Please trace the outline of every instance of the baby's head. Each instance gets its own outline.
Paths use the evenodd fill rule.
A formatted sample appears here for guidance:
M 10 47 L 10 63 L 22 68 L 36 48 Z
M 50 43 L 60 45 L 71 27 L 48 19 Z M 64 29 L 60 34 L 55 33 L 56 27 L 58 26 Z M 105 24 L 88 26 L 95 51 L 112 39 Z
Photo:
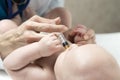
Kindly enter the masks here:
M 55 67 L 55 73 L 57 77 L 58 80 L 120 80 L 120 70 L 119 66 L 116 61 L 107 51 L 100 47 L 94 44 L 88 44 L 83 46 L 71 45 L 71 47 L 64 52 L 60 54 L 56 62 Z

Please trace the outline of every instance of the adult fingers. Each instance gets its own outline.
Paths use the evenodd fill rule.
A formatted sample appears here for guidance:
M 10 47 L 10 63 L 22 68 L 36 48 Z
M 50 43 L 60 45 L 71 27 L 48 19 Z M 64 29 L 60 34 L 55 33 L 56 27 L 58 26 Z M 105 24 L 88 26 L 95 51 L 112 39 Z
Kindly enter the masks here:
M 41 23 L 30 21 L 26 21 L 28 22 L 25 22 L 22 26 L 29 30 L 33 30 L 37 32 L 64 32 L 68 30 L 68 28 L 64 25 L 58 25 L 45 23 Z
M 49 19 L 41 17 L 37 15 L 34 16 L 28 20 L 31 21 L 42 23 L 46 23 L 55 24 L 59 24 L 61 21 L 60 17 L 58 17 L 54 19 Z
M 39 41 L 42 37 L 46 36 L 46 35 L 34 32 L 35 31 L 32 31 L 28 30 L 30 31 L 25 31 L 23 35 L 22 34 L 22 38 L 28 43 L 31 43 Z

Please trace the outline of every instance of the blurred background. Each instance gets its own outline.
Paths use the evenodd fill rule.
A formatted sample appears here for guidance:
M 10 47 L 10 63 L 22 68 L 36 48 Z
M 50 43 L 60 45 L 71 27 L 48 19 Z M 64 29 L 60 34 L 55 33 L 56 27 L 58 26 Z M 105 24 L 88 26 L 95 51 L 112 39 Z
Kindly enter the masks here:
M 82 24 L 90 28 L 94 29 L 96 33 L 107 33 L 116 32 L 120 32 L 120 0 L 65 0 L 65 7 L 71 12 L 73 20 L 72 23 L 73 21 L 73 26 L 74 26 L 78 24 Z

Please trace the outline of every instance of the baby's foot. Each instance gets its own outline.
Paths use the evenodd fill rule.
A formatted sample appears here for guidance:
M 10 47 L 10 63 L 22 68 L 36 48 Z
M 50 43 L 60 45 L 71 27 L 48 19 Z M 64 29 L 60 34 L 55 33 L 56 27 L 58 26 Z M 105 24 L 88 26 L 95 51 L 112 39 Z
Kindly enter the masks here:
M 95 43 L 95 32 L 91 29 L 89 29 L 83 25 L 79 25 L 77 26 L 73 29 L 70 31 L 69 32 L 67 37 L 70 42 L 78 44 L 78 45 L 91 44 Z

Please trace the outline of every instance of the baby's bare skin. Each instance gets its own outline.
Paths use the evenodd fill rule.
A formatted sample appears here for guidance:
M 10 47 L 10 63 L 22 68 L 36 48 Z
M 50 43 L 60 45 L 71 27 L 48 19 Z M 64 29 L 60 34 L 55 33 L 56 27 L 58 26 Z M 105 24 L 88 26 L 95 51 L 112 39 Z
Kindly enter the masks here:
M 55 72 L 57 79 L 58 80 L 120 80 L 120 68 L 115 59 L 108 52 L 99 46 L 95 44 L 86 44 L 88 45 L 79 46 L 75 45 L 71 45 L 71 47 L 67 50 L 60 54 L 57 59 L 55 66 Z
M 71 45 L 71 47 L 59 55 L 56 62 L 56 60 L 55 56 L 56 55 L 45 58 L 42 58 L 35 61 L 35 62 L 28 65 L 24 68 L 20 70 L 14 71 L 13 71 L 9 69 L 8 71 L 11 76 L 14 77 L 14 80 L 47 80 L 67 80 L 65 79 L 74 80 L 81 80 L 79 79 L 86 80 L 119 80 L 120 78 L 119 66 L 118 65 L 114 58 L 107 52 L 102 48 L 95 44 L 87 44 L 89 45 L 79 46 L 75 45 Z M 55 69 L 55 74 L 54 72 Z M 28 73 L 25 73 L 26 72 Z M 25 75 L 26 74 L 28 75 Z M 16 79 L 15 78 L 16 76 Z
M 57 52 L 61 51 L 62 47 L 63 48 L 61 44 L 59 39 L 57 38 L 55 34 L 50 34 L 45 37 L 44 37 L 38 42 L 33 43 L 29 45 L 22 47 L 14 51 L 5 58 L 4 63 L 5 66 L 8 73 L 12 78 L 14 80 L 49 80 L 47 79 L 51 80 L 55 80 L 55 78 L 53 68 L 55 66 L 53 66 L 55 62 L 54 63 L 55 59 L 54 60 L 55 56 L 52 57 L 51 54 L 52 55 Z M 14 63 L 11 62 L 14 60 Z M 49 58 L 43 58 L 46 57 L 47 57 Z M 48 57 L 49 56 L 51 56 L 51 57 Z
M 42 46 L 38 48 L 36 47 L 35 49 L 36 44 L 33 43 L 33 44 L 27 46 L 16 50 L 9 55 L 4 61 L 4 63 L 8 72 L 12 77 L 12 78 L 16 80 L 16 79 L 19 80 L 46 80 L 50 79 L 48 80 L 56 80 L 56 77 L 54 71 L 54 65 L 58 56 L 60 53 L 60 52 L 64 50 L 64 49 L 61 44 L 59 40 L 57 40 L 57 38 L 56 39 L 54 34 L 53 36 L 45 38 L 43 38 L 43 39 L 38 42 L 40 42 Z M 12 60 L 11 58 L 14 58 L 14 61 L 19 61 L 17 62 L 13 62 L 17 64 L 11 64 Z M 59 45 L 58 48 L 58 50 L 53 47 L 57 47 L 58 46 L 54 46 L 56 42 L 57 41 L 57 44 L 55 45 Z M 18 54 L 18 52 L 20 56 L 20 54 L 22 55 L 17 58 L 16 57 Z M 32 49 L 32 51 L 28 51 L 30 50 Z M 51 38 L 54 37 L 55 39 Z M 42 48 L 39 50 L 37 49 Z M 27 76 L 25 75 L 26 73 L 27 75 Z M 27 55 L 28 53 L 28 57 Z M 53 42 L 55 43 L 52 43 Z M 28 47 L 29 46 L 31 47 Z M 41 55 L 38 55 L 39 54 Z M 23 61 L 24 60 L 26 61 Z

